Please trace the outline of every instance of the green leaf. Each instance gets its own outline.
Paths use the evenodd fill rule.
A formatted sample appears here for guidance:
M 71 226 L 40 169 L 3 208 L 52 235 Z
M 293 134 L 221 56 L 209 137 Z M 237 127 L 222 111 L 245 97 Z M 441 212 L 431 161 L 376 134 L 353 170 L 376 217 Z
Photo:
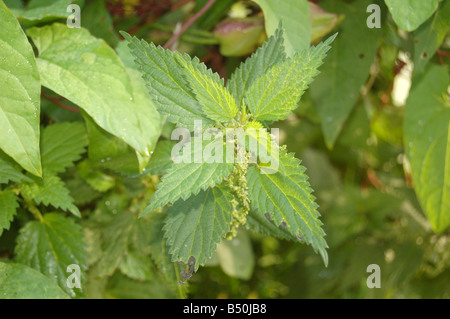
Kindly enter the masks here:
M 84 181 L 79 174 L 75 174 L 72 179 L 65 179 L 66 187 L 68 188 L 71 195 L 74 199 L 74 205 L 81 206 L 91 202 L 95 199 L 101 196 L 101 193 L 93 189 L 89 184 Z
M 171 166 L 173 162 L 171 156 L 171 152 L 175 144 L 173 141 L 166 140 L 158 142 L 158 143 L 152 156 L 149 162 L 147 169 L 152 175 L 161 175 L 166 173 Z
M 442 233 L 450 224 L 450 109 L 447 91 L 449 83 L 449 78 L 446 67 L 429 64 L 419 78 L 415 78 L 405 109 L 404 138 L 406 153 L 410 161 L 414 188 L 423 209 L 434 231 Z
M 135 149 L 143 157 L 148 158 L 156 143 L 155 128 L 160 126 L 160 120 L 150 101 L 143 102 L 138 91 L 118 56 L 104 41 L 91 36 L 87 30 L 82 28 L 69 28 L 65 25 L 56 23 L 49 26 L 28 29 L 27 32 L 39 50 L 38 67 L 42 76 L 42 84 L 80 107 L 90 115 L 98 125 L 110 133 L 120 138 Z
M 204 141 L 203 148 L 196 149 L 194 139 L 186 146 L 191 146 L 191 151 L 182 149 L 191 155 L 188 163 L 180 162 L 175 162 L 163 177 L 161 183 L 158 184 L 158 188 L 149 204 L 141 214 L 142 216 L 159 207 L 173 203 L 179 199 L 185 200 L 192 195 L 196 195 L 200 191 L 221 183 L 224 177 L 227 177 L 233 168 L 233 163 L 226 163 L 223 157 L 219 163 L 209 161 L 214 160 L 214 155 L 204 152 L 206 146 L 216 145 L 221 148 L 225 148 L 221 139 L 216 139 L 208 143 Z M 195 162 L 197 157 L 202 159 L 201 162 Z M 224 157 L 226 152 L 224 151 Z
M 4 183 L 8 183 L 9 181 L 18 182 L 24 181 L 29 182 L 33 181 L 21 172 L 22 169 L 8 156 L 0 150 L 0 184 Z
M 0 263 L 0 299 L 65 299 L 70 298 L 54 281 L 35 270 L 24 265 L 13 263 Z
M 79 122 L 65 122 L 61 123 L 50 125 L 43 130 L 41 140 L 41 152 L 44 175 L 54 175 L 65 171 L 67 167 L 71 167 L 75 161 L 79 160 L 84 152 L 87 145 L 88 144 L 86 128 L 84 124 Z
M 200 63 L 199 59 L 196 56 L 193 60 L 188 54 L 180 55 L 175 55 L 177 59 L 184 68 L 186 78 L 195 95 L 196 98 L 202 107 L 203 112 L 211 119 L 216 121 L 227 122 L 234 118 L 237 113 L 237 108 L 236 101 L 230 93 L 224 86 L 224 81 L 217 73 L 213 73 L 211 69 L 208 69 L 204 63 Z
M 187 298 L 187 283 L 183 284 L 179 284 L 178 282 L 182 281 L 181 274 L 182 268 L 180 264 L 172 262 L 169 254 L 167 245 L 163 230 L 164 222 L 167 214 L 153 212 L 149 215 L 151 218 L 149 233 L 151 234 L 150 244 L 151 250 L 151 256 L 167 283 L 176 294 L 181 298 Z
M 12 10 L 13 9 L 23 9 L 24 7 L 24 5 L 22 1 L 12 0 L 3 0 L 3 1 L 8 8 Z
M 333 48 L 321 69 L 321 73 L 311 85 L 311 94 L 321 120 L 321 124 L 327 146 L 332 148 L 343 126 L 351 112 L 359 97 L 361 88 L 368 78 L 371 66 L 376 56 L 381 29 L 369 29 L 366 24 L 366 20 L 360 17 L 367 16 L 366 9 L 374 1 L 362 0 L 348 4 L 344 2 L 327 0 L 321 2 L 321 6 L 324 10 L 345 15 L 345 18 L 338 28 L 339 36 L 333 44 Z
M 133 149 L 121 139 L 109 133 L 96 124 L 92 118 L 89 115 L 82 111 L 83 116 L 85 120 L 89 138 L 89 144 L 88 153 L 90 164 L 95 167 L 110 169 L 120 173 L 131 175 L 139 173 L 139 165 L 135 150 Z
M 256 79 L 264 75 L 275 65 L 284 61 L 286 57 L 284 49 L 283 32 L 283 28 L 278 28 L 275 32 L 269 39 L 248 58 L 236 69 L 227 83 L 227 87 L 234 97 L 240 108 L 242 107 L 243 99 L 245 91 L 249 88 Z
M 13 221 L 16 211 L 19 206 L 17 202 L 18 198 L 10 189 L 6 189 L 2 191 L 0 189 L 0 237 L 2 234 L 4 229 L 9 230 L 11 222 Z
M 414 32 L 414 73 L 419 74 L 424 68 L 424 67 L 432 57 L 441 45 L 447 33 L 450 23 L 450 1 L 444 1 L 433 16 L 430 19 Z
M 15 10 L 16 16 L 22 20 L 28 20 L 32 21 L 39 20 L 45 20 L 45 21 L 58 19 L 61 18 L 67 18 L 71 13 L 67 11 L 67 7 L 74 1 L 68 0 L 31 0 L 25 9 L 21 10 Z
M 264 13 L 265 19 L 265 26 L 267 34 L 270 35 L 274 34 L 281 20 L 286 31 L 284 35 L 286 52 L 289 56 L 293 56 L 296 52 L 300 52 L 305 49 L 309 48 L 312 30 L 311 31 L 310 8 L 307 0 L 286 0 L 282 1 L 264 0 L 253 0 L 260 5 Z
M 108 281 L 106 287 L 105 294 L 108 298 L 119 299 L 173 299 L 174 297 L 173 293 L 168 288 L 163 280 L 157 277 L 150 281 L 137 281 L 129 278 L 119 273 L 115 273 Z
M 106 174 L 99 170 L 95 169 L 91 166 L 87 160 L 84 160 L 77 165 L 77 168 L 80 175 L 91 187 L 97 191 L 101 192 L 105 192 L 115 186 L 115 181 L 114 177 Z
M 180 63 L 181 59 L 180 54 L 169 50 L 164 50 L 161 46 L 156 47 L 152 42 L 150 44 L 143 40 L 139 41 L 136 37 L 132 37 L 124 32 L 120 32 L 129 42 L 129 46 L 136 59 L 135 60 L 146 82 L 154 102 L 161 114 L 166 115 L 169 121 L 192 129 L 194 124 L 194 120 L 202 120 L 205 125 L 214 123 L 202 114 L 202 107 L 196 99 L 194 94 L 189 87 L 185 72 L 182 71 Z
M 81 227 L 72 220 L 57 213 L 50 213 L 45 215 L 41 221 L 32 221 L 26 224 L 20 231 L 15 250 L 16 260 L 21 263 L 33 268 L 39 271 L 54 281 L 71 297 L 79 297 L 84 294 L 83 283 L 81 289 L 77 288 L 69 288 L 66 281 L 70 273 L 66 271 L 68 266 L 74 264 L 80 266 L 81 283 L 84 282 L 86 266 L 85 265 L 86 254 Z
M 137 280 L 143 281 L 150 280 L 154 277 L 152 269 L 152 262 L 149 256 L 141 254 L 131 251 L 126 254 L 122 260 L 120 264 L 119 268 L 122 273 L 130 278 Z
M 286 118 L 298 105 L 298 101 L 313 79 L 319 73 L 318 69 L 330 48 L 330 45 L 337 35 L 334 35 L 318 45 L 305 50 L 288 59 L 281 63 L 274 66 L 266 73 L 258 78 L 254 82 L 244 94 L 245 102 L 249 109 L 256 119 L 264 121 L 273 121 Z
M 394 20 L 399 27 L 404 30 L 410 32 L 416 29 L 430 17 L 437 8 L 439 3 L 442 0 L 429 0 L 425 1 L 421 0 L 384 0 Z
M 217 249 L 217 254 L 221 268 L 229 276 L 245 280 L 249 280 L 253 273 L 255 265 L 255 258 L 250 238 L 246 232 L 239 231 L 236 237 L 230 240 L 221 242 Z
M 319 219 L 320 214 L 317 210 L 317 205 L 305 173 L 305 168 L 300 165 L 300 161 L 291 154 L 280 152 L 280 169 L 274 174 L 262 174 L 259 169 L 253 166 L 249 168 L 247 176 L 248 185 L 253 185 L 249 189 L 249 196 L 252 208 L 257 210 L 259 214 L 263 215 L 269 213 L 276 226 L 281 226 L 287 229 L 291 235 L 296 237 L 300 240 L 312 245 L 315 251 L 320 253 L 325 264 L 329 264 L 326 249 L 328 247 L 324 238 L 325 234 L 321 227 L 322 223 Z
M 0 90 L 0 126 L 2 130 L 0 137 L 0 148 L 24 168 L 31 173 L 38 176 L 42 176 L 39 147 L 39 123 L 40 83 L 38 71 L 32 48 L 18 22 L 3 2 L 0 2 L 0 27 L 2 31 L 0 35 L 0 76 L 2 83 Z
M 46 206 L 51 205 L 56 208 L 59 208 L 66 211 L 68 210 L 77 217 L 81 216 L 80 212 L 77 207 L 73 204 L 74 200 L 70 195 L 69 192 L 64 183 L 58 176 L 48 176 L 41 180 L 36 179 L 34 183 L 24 183 L 20 184 L 20 192 L 26 197 L 33 200 L 37 204 L 43 204 Z
M 232 211 L 231 201 L 232 197 L 226 190 L 220 187 L 215 187 L 209 189 L 189 198 L 185 201 L 181 200 L 177 201 L 174 205 L 169 208 L 164 228 L 165 236 L 170 247 L 169 252 L 172 257 L 172 261 L 183 261 L 186 265 L 192 255 L 195 259 L 195 271 L 208 260 L 216 249 L 216 245 L 226 236 L 230 229 L 230 223 L 232 219 L 231 211 Z
M 264 215 L 252 210 L 251 209 L 247 216 L 246 228 L 261 235 L 265 236 L 269 236 L 281 239 L 288 240 L 297 241 L 295 240 L 299 240 L 294 236 L 285 228 L 281 226 L 276 226 L 272 220 L 269 214 Z
M 113 26 L 113 22 L 110 14 L 106 6 L 105 1 L 99 0 L 94 0 L 84 7 L 81 15 L 82 23 L 83 27 L 89 30 L 93 36 L 104 39 L 107 43 L 113 47 L 118 43 L 119 39 L 117 34 Z
M 108 276 L 112 275 L 120 263 L 127 251 L 135 220 L 134 214 L 126 212 L 121 212 L 106 226 L 103 235 L 103 252 L 102 257 L 99 262 L 99 277 Z

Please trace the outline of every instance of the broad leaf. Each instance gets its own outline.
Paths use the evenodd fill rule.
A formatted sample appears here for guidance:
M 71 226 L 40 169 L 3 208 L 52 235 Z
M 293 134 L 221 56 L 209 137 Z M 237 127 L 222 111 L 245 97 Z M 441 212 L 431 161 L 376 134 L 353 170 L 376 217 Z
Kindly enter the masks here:
M 369 76 L 370 68 L 376 56 L 381 29 L 369 29 L 366 24 L 366 20 L 360 17 L 367 16 L 366 9 L 374 1 L 368 0 L 361 0 L 349 4 L 339 1 L 327 0 L 319 3 L 324 10 L 345 15 L 345 18 L 338 28 L 339 35 L 333 44 L 333 48 L 321 69 L 321 73 L 314 81 L 311 86 L 311 94 L 321 120 L 322 128 L 327 146 L 331 148 L 334 144 L 344 124 L 351 112 L 360 95 L 360 91 Z
M 285 39 L 285 46 L 288 56 L 292 56 L 296 53 L 308 48 L 310 44 L 312 29 L 311 31 L 310 8 L 307 0 L 286 0 L 282 1 L 264 0 L 253 0 L 260 5 L 264 13 L 265 19 L 265 27 L 268 35 L 273 35 L 278 26 L 280 21 L 282 20 L 285 31 L 284 37 Z
M 253 53 L 251 57 L 247 59 L 236 69 L 227 83 L 227 87 L 233 95 L 240 109 L 242 106 L 245 90 L 246 91 L 258 77 L 265 75 L 267 71 L 277 64 L 283 62 L 286 58 L 284 48 L 283 33 L 283 29 L 278 28 L 272 36 L 259 48 Z
M 259 214 L 264 215 L 268 213 L 276 226 L 286 228 L 292 236 L 296 237 L 300 240 L 312 245 L 315 251 L 320 253 L 325 265 L 329 264 L 326 249 L 328 247 L 324 238 L 325 234 L 321 227 L 322 223 L 319 219 L 320 214 L 317 210 L 317 205 L 305 173 L 305 168 L 300 165 L 300 161 L 291 154 L 280 152 L 280 168 L 278 172 L 274 174 L 262 174 L 259 169 L 253 166 L 249 168 L 247 177 L 248 185 L 253 185 L 249 189 L 249 196 L 252 208 L 257 210 Z
M 13 263 L 0 263 L 0 299 L 66 299 L 70 297 L 51 279 L 37 271 L 24 265 Z
M 18 199 L 16 195 L 9 189 L 6 189 L 2 191 L 0 189 L 0 237 L 2 234 L 4 229 L 9 230 L 10 225 L 13 219 L 17 209 L 19 205 L 17 201 Z
M 81 227 L 72 220 L 57 213 L 50 213 L 45 215 L 41 221 L 32 221 L 26 224 L 20 231 L 15 250 L 16 260 L 20 263 L 24 264 L 37 270 L 56 282 L 70 297 L 79 297 L 83 295 L 84 291 L 83 284 L 85 277 L 85 272 L 86 268 L 85 263 L 86 256 Z M 72 264 L 80 266 L 81 284 L 81 289 L 75 288 L 69 288 L 66 281 L 70 273 L 67 272 L 67 267 Z
M 440 47 L 448 31 L 450 23 L 450 1 L 444 1 L 433 16 L 430 19 L 414 32 L 414 73 L 418 74 L 423 71 L 424 67 L 433 56 L 438 48 Z
M 24 168 L 31 173 L 38 176 L 42 176 L 39 147 L 39 125 L 40 81 L 33 50 L 19 23 L 2 1 L 0 1 L 0 27 L 2 31 L 0 35 L 0 76 L 2 83 L 0 87 L 0 126 L 2 130 L 0 137 L 0 148 Z
M 116 53 L 105 42 L 90 35 L 88 31 L 82 28 L 69 28 L 65 25 L 56 23 L 49 26 L 28 29 L 27 32 L 40 52 L 37 61 L 42 78 L 43 85 L 76 104 L 87 112 L 98 125 L 110 133 L 120 138 L 135 149 L 140 155 L 148 160 L 156 142 L 153 127 L 159 126 L 159 120 L 151 104 L 142 102 L 125 68 Z
M 226 151 L 222 141 L 218 139 L 208 143 L 204 141 L 203 148 L 197 148 L 193 139 L 190 143 L 184 146 L 191 146 L 191 150 L 182 149 L 190 155 L 188 163 L 182 162 L 175 162 L 163 177 L 153 198 L 140 216 L 144 215 L 157 208 L 176 201 L 180 199 L 186 200 L 190 195 L 195 195 L 200 191 L 221 183 L 224 177 L 227 177 L 233 168 L 233 164 L 225 162 Z M 212 145 L 216 145 L 224 150 L 223 154 L 217 162 L 212 161 L 216 159 L 213 154 L 204 151 L 206 146 Z M 200 158 L 200 161 L 195 160 Z
M 414 188 L 423 209 L 434 231 L 442 233 L 450 224 L 450 111 L 448 93 L 449 78 L 447 68 L 429 64 L 421 76 L 416 77 L 406 104 L 404 128 L 404 140 L 407 155 L 410 161 Z
M 165 50 L 161 47 L 136 38 L 123 32 L 121 33 L 129 42 L 129 46 L 136 59 L 136 62 L 145 79 L 151 95 L 156 106 L 162 115 L 166 115 L 169 121 L 192 129 L 194 124 L 194 120 L 202 120 L 204 124 L 214 123 L 202 114 L 202 107 L 196 99 L 194 94 L 189 87 L 185 74 L 181 69 L 179 62 L 179 53 L 174 53 L 169 50 Z
M 64 123 L 55 124 L 48 126 L 43 130 L 41 141 L 42 163 L 44 175 L 52 175 L 64 172 L 67 167 L 71 167 L 75 161 L 79 160 L 84 152 L 87 145 L 88 144 L 86 128 L 84 124 L 79 122 L 62 122 Z
M 227 122 L 234 118 L 237 113 L 237 108 L 236 101 L 230 93 L 224 86 L 224 81 L 217 73 L 213 73 L 211 69 L 208 69 L 204 63 L 200 63 L 198 58 L 191 59 L 189 55 L 185 54 L 181 56 L 176 54 L 177 59 L 185 71 L 185 75 L 191 88 L 194 93 L 197 100 L 200 104 L 205 115 L 209 118 L 215 121 Z
M 243 231 L 239 231 L 236 237 L 230 240 L 224 241 L 217 246 L 217 256 L 222 270 L 229 276 L 245 280 L 249 280 L 253 273 L 255 266 L 255 258 L 250 238 L 247 233 Z
M 163 230 L 164 220 L 168 214 L 153 212 L 151 214 L 151 222 L 149 231 L 151 235 L 150 243 L 151 251 L 151 256 L 167 283 L 176 294 L 181 298 L 187 298 L 187 283 L 183 284 L 178 283 L 182 281 L 181 272 L 183 268 L 180 264 L 172 262 L 169 254 L 167 245 Z
M 384 0 L 394 20 L 398 26 L 402 29 L 406 31 L 413 31 L 417 28 L 430 17 L 437 8 L 439 3 L 439 2 L 443 0 L 429 0 L 425 1 L 421 0 Z
M 23 195 L 32 200 L 38 204 L 43 204 L 46 206 L 51 205 L 56 208 L 69 211 L 76 216 L 81 217 L 80 212 L 77 207 L 73 204 L 74 200 L 70 195 L 69 192 L 64 183 L 58 176 L 48 176 L 41 180 L 36 179 L 36 181 L 32 183 L 24 183 L 20 184 L 20 190 Z
M 330 45 L 337 35 L 328 38 L 325 42 L 309 49 L 306 49 L 281 63 L 277 64 L 253 82 L 253 83 L 244 94 L 244 100 L 250 111 L 254 115 L 256 119 L 263 121 L 274 121 L 286 118 L 298 105 L 298 101 L 313 79 L 319 73 L 318 69 L 330 48 Z
M 189 198 L 185 201 L 181 200 L 177 201 L 174 205 L 169 208 L 165 222 L 164 230 L 168 245 L 170 246 L 169 252 L 172 257 L 172 261 L 181 261 L 187 264 L 191 256 L 195 258 L 195 268 L 196 270 L 208 260 L 216 249 L 216 245 L 226 236 L 230 229 L 230 224 L 232 217 L 231 213 L 232 209 L 231 202 L 232 196 L 222 187 L 209 188 L 209 189 Z

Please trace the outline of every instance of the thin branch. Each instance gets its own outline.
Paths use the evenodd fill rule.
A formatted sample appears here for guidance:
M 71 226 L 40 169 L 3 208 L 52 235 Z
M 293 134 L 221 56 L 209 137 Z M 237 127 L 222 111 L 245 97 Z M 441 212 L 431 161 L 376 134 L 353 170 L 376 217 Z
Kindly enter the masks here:
M 170 47 L 190 26 L 198 19 L 212 6 L 215 1 L 216 0 L 209 0 L 202 9 L 201 9 L 184 24 L 179 31 L 175 33 L 163 47 L 166 49 Z
M 63 103 L 59 99 L 44 92 L 41 92 L 41 96 L 53 103 L 62 108 L 68 111 L 78 113 L 81 111 L 78 108 L 72 107 Z

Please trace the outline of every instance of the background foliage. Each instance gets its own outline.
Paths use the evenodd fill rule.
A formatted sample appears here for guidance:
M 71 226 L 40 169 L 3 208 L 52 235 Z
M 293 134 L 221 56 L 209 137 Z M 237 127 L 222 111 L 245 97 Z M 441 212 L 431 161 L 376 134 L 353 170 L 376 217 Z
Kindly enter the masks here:
M 247 229 L 242 227 L 234 239 L 220 243 L 212 257 L 183 285 L 178 284 L 183 265 L 171 262 L 162 208 L 138 219 L 156 190 L 156 186 L 169 167 L 173 124 L 157 110 L 131 53 L 119 30 L 162 46 L 172 37 L 174 31 L 207 4 L 208 0 L 85 0 L 31 1 L 0 0 L 0 298 L 9 298 L 313 298 L 449 298 L 450 270 L 450 123 L 448 62 L 450 1 L 390 1 L 296 0 L 216 1 L 170 48 L 197 57 L 226 80 L 242 62 L 275 32 L 282 18 L 287 57 L 339 32 L 318 74 L 292 115 L 271 125 L 280 128 L 280 141 L 302 161 L 318 204 L 328 245 L 329 267 L 306 245 L 262 235 L 270 226 L 261 216 L 250 211 Z M 73 2 L 81 6 L 81 30 L 66 27 L 67 6 Z M 381 289 L 368 289 L 366 267 L 374 263 L 381 266 Z M 80 264 L 82 289 L 67 287 L 67 265 Z M 380 5 L 381 28 L 367 28 L 368 6 L 374 3 Z M 175 220 L 180 214 L 176 204 L 168 209 Z M 177 121 L 190 121 L 185 113 L 174 114 Z M 226 84 L 238 88 L 241 84 L 232 79 Z M 215 198 L 212 190 L 200 195 Z

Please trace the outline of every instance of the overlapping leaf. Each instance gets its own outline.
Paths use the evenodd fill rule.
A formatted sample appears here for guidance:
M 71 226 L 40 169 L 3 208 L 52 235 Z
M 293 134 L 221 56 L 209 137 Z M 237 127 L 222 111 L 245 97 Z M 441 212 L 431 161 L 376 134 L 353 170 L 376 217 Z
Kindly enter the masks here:
M 211 256 L 216 249 L 216 245 L 223 239 L 230 229 L 230 224 L 232 217 L 231 195 L 222 187 L 214 187 L 201 192 L 185 201 L 181 200 L 177 201 L 173 206 L 169 208 L 164 228 L 167 242 L 170 247 L 169 253 L 172 255 L 172 261 L 181 261 L 187 264 L 190 257 L 194 257 L 196 261 L 195 265 L 195 269 L 204 264 Z
M 202 108 L 191 89 L 189 88 L 188 81 L 185 77 L 185 72 L 181 70 L 179 62 L 180 53 L 174 53 L 169 50 L 165 50 L 161 47 L 136 38 L 122 32 L 122 34 L 129 42 L 130 48 L 141 71 L 156 105 L 158 109 L 163 115 L 167 115 L 167 119 L 172 122 L 192 129 L 194 124 L 194 120 L 202 120 L 204 124 L 210 124 L 213 122 L 203 115 Z
M 336 35 L 334 35 L 318 45 L 305 50 L 286 60 L 274 66 L 265 74 L 256 79 L 244 94 L 244 100 L 250 111 L 254 115 L 256 119 L 264 121 L 273 121 L 286 118 L 297 106 L 298 101 L 313 79 L 319 73 L 318 68 L 322 63 L 330 46 Z
M 227 87 L 233 95 L 239 107 L 242 107 L 244 93 L 258 77 L 265 75 L 267 71 L 277 64 L 282 62 L 287 58 L 284 50 L 283 33 L 283 29 L 279 28 L 275 32 L 264 44 L 253 53 L 251 57 L 245 60 L 233 73 L 227 83 Z
M 24 183 L 20 184 L 21 193 L 28 198 L 31 199 L 38 204 L 51 205 L 56 208 L 60 208 L 63 210 L 68 210 L 76 216 L 81 216 L 78 208 L 73 204 L 74 200 L 70 195 L 69 192 L 64 183 L 58 176 L 47 176 L 41 181 L 36 180 L 34 183 Z
M 197 100 L 200 104 L 204 113 L 209 118 L 216 121 L 227 122 L 234 118 L 237 113 L 237 106 L 233 97 L 230 93 L 224 86 L 224 82 L 217 73 L 213 73 L 212 70 L 207 68 L 205 64 L 201 63 L 198 58 L 191 59 L 190 55 L 184 54 L 183 56 L 177 55 L 178 61 L 186 69 L 185 75 L 188 80 L 189 84 L 193 91 Z
M 227 177 L 233 168 L 233 164 L 226 162 L 224 157 L 226 153 L 224 145 L 222 141 L 216 139 L 209 143 L 205 142 L 199 147 L 195 146 L 194 139 L 185 146 L 191 146 L 191 150 L 184 150 L 190 155 L 188 163 L 182 162 L 173 163 L 171 167 L 163 177 L 161 182 L 150 203 L 141 215 L 144 215 L 157 208 L 176 201 L 180 199 L 186 200 L 190 195 L 195 195 L 200 191 L 221 183 L 224 177 Z M 204 152 L 206 146 L 215 145 L 224 150 L 222 155 L 217 162 L 212 162 L 215 158 L 213 153 Z
M 312 245 L 313 248 L 320 253 L 325 264 L 329 263 L 326 248 L 328 247 L 324 238 L 325 234 L 321 227 L 322 223 L 319 219 L 320 215 L 317 210 L 317 205 L 305 173 L 305 168 L 300 165 L 300 161 L 291 154 L 280 152 L 280 168 L 278 172 L 274 174 L 262 174 L 257 167 L 250 167 L 247 176 L 248 184 L 253 186 L 249 188 L 249 197 L 251 201 L 252 208 L 256 209 L 258 213 L 263 215 L 269 213 L 276 226 L 280 226 L 286 228 L 290 234 L 307 243 Z
M 43 170 L 45 175 L 48 174 L 52 175 L 64 172 L 66 168 L 72 166 L 75 161 L 79 160 L 84 152 L 87 145 L 87 136 L 86 129 L 83 123 L 77 122 L 65 122 L 48 126 L 43 130 L 41 142 L 42 162 Z
M 81 227 L 72 220 L 58 213 L 50 213 L 45 215 L 41 221 L 33 221 L 28 223 L 20 230 L 15 251 L 16 259 L 18 262 L 33 268 L 41 272 L 51 279 L 58 283 L 59 287 L 72 297 L 79 297 L 83 295 L 84 291 L 83 284 L 78 288 L 69 288 L 67 284 L 67 266 L 74 264 L 80 267 L 81 283 L 85 281 L 85 273 L 86 267 L 85 262 L 86 256 Z

